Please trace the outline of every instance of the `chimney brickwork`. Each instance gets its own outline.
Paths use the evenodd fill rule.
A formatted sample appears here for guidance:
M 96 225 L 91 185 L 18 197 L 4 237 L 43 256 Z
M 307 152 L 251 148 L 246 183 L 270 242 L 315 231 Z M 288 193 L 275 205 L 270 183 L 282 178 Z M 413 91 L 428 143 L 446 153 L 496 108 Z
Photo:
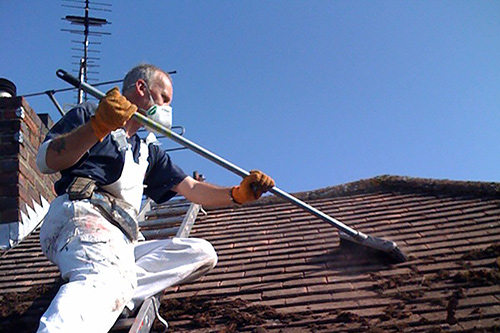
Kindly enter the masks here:
M 36 166 L 36 156 L 38 149 L 48 130 L 52 125 L 52 121 L 48 115 L 37 115 L 23 97 L 5 97 L 0 99 L 0 248 L 6 249 L 15 245 L 39 225 L 48 208 L 48 204 L 55 196 L 53 186 L 58 174 L 50 175 L 44 175 L 39 172 Z

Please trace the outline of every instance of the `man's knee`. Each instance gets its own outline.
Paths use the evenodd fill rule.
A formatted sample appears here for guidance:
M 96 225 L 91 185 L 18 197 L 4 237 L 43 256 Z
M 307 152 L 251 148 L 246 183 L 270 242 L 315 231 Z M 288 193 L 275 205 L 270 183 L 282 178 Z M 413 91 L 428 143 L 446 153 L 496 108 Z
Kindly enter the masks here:
M 217 264 L 218 258 L 216 251 L 211 243 L 203 239 L 197 238 L 188 238 L 192 241 L 191 245 L 196 252 L 200 253 L 203 257 L 204 265 L 210 269 L 214 268 Z
M 216 252 L 212 244 L 207 241 L 205 241 L 207 244 L 204 249 L 208 259 L 207 260 L 207 266 L 210 266 L 210 270 L 214 268 L 216 265 L 218 261 L 218 257 Z

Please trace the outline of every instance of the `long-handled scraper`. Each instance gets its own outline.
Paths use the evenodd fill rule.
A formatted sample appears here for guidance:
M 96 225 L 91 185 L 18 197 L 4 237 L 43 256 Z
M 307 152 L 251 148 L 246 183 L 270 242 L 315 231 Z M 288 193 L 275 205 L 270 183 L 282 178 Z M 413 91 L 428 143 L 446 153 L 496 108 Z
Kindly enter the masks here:
M 324 221 L 329 223 L 339 230 L 339 235 L 341 239 L 341 244 L 358 245 L 371 250 L 375 250 L 388 257 L 392 262 L 397 263 L 405 262 L 407 258 L 403 252 L 398 248 L 395 242 L 367 235 L 348 226 L 328 215 L 282 190 L 275 186 L 269 191 L 277 196 L 282 198 L 305 210 Z M 150 119 L 145 116 L 146 111 L 141 109 L 133 115 L 135 120 L 150 129 L 163 134 L 172 140 L 232 172 L 244 178 L 249 175 L 249 172 L 239 167 L 178 134 Z M 63 70 L 59 69 L 56 73 L 57 76 L 72 85 L 86 92 L 99 99 L 103 98 L 105 94 L 87 83 L 81 82 L 75 77 Z

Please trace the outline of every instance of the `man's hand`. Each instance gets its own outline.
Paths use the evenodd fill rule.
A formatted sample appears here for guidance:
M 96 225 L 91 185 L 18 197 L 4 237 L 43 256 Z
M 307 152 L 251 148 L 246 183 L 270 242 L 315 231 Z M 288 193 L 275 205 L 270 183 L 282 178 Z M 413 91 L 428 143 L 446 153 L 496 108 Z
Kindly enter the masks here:
M 107 92 L 106 96 L 100 102 L 95 114 L 91 119 L 91 125 L 96 138 L 100 141 L 102 141 L 104 137 L 112 131 L 122 127 L 131 117 L 137 110 L 137 107 L 126 99 L 119 91 L 118 87 L 115 87 Z
M 234 201 L 239 204 L 242 204 L 254 201 L 260 198 L 262 194 L 266 192 L 275 186 L 274 180 L 270 177 L 260 171 L 256 170 L 252 170 L 248 176 L 244 178 L 239 186 L 234 186 L 231 190 L 231 195 Z

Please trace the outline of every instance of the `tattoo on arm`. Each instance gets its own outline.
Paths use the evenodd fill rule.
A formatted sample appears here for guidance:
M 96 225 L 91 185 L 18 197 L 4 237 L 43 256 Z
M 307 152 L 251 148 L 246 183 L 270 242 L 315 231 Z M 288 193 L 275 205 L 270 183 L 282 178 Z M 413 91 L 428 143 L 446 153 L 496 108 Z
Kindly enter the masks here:
M 55 140 L 53 141 L 49 147 L 49 149 L 53 150 L 54 151 L 59 155 L 66 149 L 66 141 L 64 137 L 62 137 Z

